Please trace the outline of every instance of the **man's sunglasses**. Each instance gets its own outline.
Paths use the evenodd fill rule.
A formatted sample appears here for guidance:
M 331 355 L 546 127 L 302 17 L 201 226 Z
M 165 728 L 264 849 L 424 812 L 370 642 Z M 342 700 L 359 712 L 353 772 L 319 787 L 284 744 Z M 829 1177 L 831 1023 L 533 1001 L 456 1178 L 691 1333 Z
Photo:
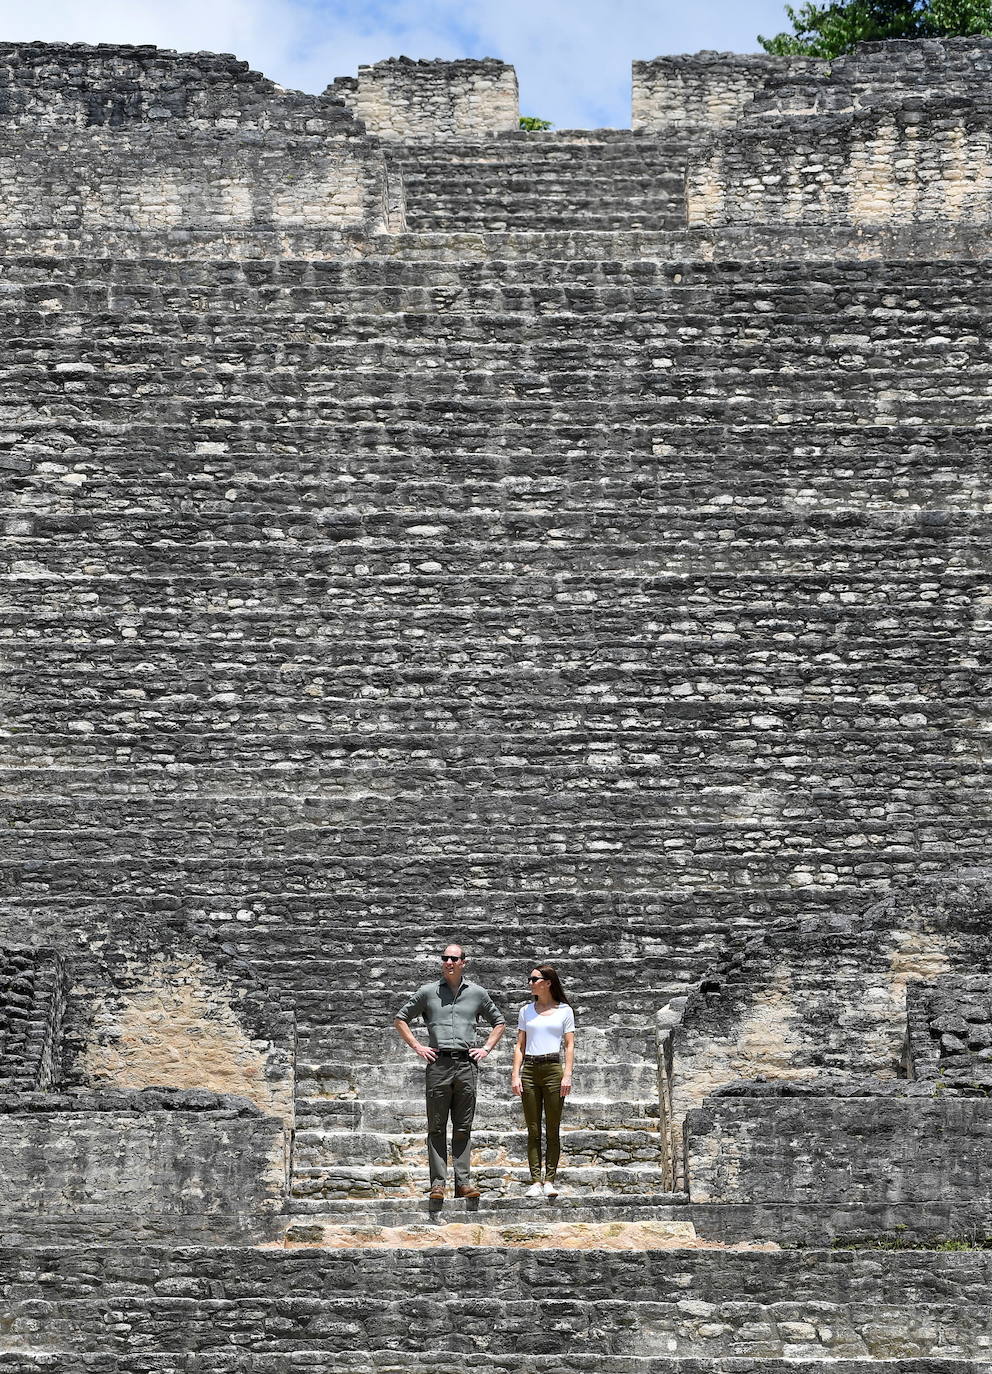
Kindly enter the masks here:
M 441 956 L 441 962 L 450 962 L 455 963 L 463 961 L 464 956 Z

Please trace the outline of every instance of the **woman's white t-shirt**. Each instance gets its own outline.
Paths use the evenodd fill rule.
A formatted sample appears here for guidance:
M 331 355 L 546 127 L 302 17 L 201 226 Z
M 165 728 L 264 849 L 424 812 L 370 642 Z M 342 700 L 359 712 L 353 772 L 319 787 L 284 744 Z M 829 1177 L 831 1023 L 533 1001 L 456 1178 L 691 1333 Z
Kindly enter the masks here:
M 543 1015 L 537 1011 L 536 1004 L 532 1002 L 523 1007 L 518 1017 L 518 1030 L 526 1031 L 526 1055 L 556 1054 L 560 1051 L 563 1034 L 574 1031 L 575 1024 L 571 1006 L 563 1004 Z

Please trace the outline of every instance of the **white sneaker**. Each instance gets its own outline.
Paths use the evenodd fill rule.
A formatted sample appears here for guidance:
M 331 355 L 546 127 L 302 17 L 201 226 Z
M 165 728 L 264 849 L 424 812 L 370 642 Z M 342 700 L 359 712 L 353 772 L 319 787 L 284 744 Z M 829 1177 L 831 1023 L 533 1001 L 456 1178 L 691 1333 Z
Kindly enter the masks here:
M 544 1189 L 540 1182 L 535 1182 L 525 1191 L 525 1196 L 530 1197 L 544 1197 Z
M 543 1186 L 543 1195 L 549 1198 L 555 1198 L 559 1196 L 559 1193 L 556 1184 L 552 1181 L 546 1181 Z

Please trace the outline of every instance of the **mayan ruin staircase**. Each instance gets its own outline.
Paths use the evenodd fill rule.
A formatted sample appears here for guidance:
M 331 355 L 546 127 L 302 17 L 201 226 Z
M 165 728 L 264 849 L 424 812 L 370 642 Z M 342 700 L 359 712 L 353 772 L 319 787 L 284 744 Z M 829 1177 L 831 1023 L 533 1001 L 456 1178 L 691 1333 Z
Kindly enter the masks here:
M 3 880 L 0 938 L 0 1372 L 30 1374 L 778 1374 L 786 1368 L 942 1374 L 989 1371 L 990 966 L 988 877 L 989 361 L 989 41 L 871 46 L 834 65 L 708 55 L 634 64 L 634 130 L 520 134 L 512 69 L 500 63 L 381 63 L 310 98 L 282 91 L 233 58 L 0 43 L 0 107 L 8 169 L 0 189 L 0 463 L 5 479 Z M 526 1135 L 507 1081 L 512 1031 L 484 1072 L 473 1142 L 481 1202 L 427 1207 L 422 1076 L 390 1028 L 402 995 L 432 975 L 450 938 L 514 1024 L 535 959 L 553 958 L 575 997 L 579 1047 L 556 1204 L 526 1199 Z

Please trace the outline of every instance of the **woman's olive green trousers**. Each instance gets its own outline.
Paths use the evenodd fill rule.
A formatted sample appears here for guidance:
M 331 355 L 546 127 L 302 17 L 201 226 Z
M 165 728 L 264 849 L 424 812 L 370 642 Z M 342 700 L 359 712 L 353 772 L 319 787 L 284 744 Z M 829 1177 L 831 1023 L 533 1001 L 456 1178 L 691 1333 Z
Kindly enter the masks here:
M 522 1101 L 528 1136 L 528 1160 L 532 1182 L 541 1182 L 542 1154 L 542 1115 L 545 1123 L 546 1146 L 544 1153 L 544 1174 L 547 1181 L 555 1180 L 560 1154 L 560 1125 L 564 1100 L 561 1096 L 560 1089 L 563 1073 L 563 1063 L 551 1061 L 534 1063 L 525 1061 L 521 1070 Z

